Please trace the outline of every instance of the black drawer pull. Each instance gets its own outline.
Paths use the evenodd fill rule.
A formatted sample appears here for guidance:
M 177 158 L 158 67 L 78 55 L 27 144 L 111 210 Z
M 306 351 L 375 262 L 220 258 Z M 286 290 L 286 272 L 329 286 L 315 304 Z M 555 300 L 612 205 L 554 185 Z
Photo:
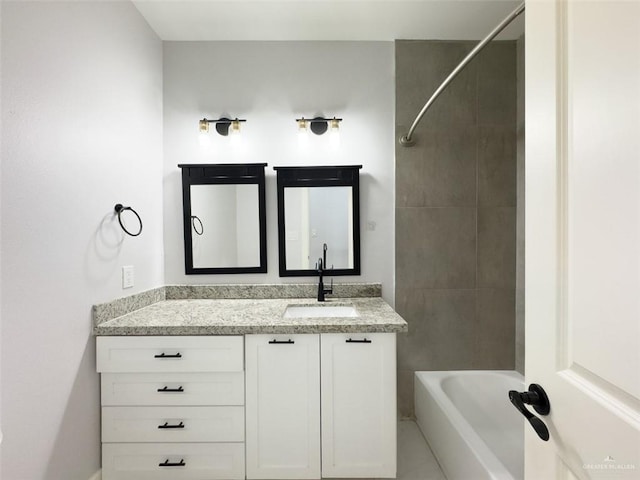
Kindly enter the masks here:
M 164 353 L 162 353 L 158 355 L 154 355 L 154 358 L 182 358 L 182 357 L 181 353 L 172 354 L 168 355 L 163 352 Z
M 182 386 L 180 386 L 177 388 L 170 388 L 167 386 L 165 386 L 162 388 L 157 389 L 157 392 L 184 392 L 184 390 Z
M 171 425 L 167 422 L 164 423 L 164 425 L 158 425 L 158 429 L 184 429 L 185 427 L 184 423 L 182 421 L 177 425 Z
M 268 342 L 270 344 L 293 344 L 295 343 L 293 340 L 289 339 L 285 341 L 283 341 L 275 340 L 275 339 Z
M 362 339 L 363 340 L 355 339 L 355 340 L 350 338 L 346 340 L 346 343 L 372 343 L 372 341 L 366 338 Z
M 186 466 L 184 459 L 182 459 L 177 463 L 173 462 L 169 462 L 169 459 L 167 459 L 163 462 L 158 464 L 160 468 L 161 467 L 182 467 Z

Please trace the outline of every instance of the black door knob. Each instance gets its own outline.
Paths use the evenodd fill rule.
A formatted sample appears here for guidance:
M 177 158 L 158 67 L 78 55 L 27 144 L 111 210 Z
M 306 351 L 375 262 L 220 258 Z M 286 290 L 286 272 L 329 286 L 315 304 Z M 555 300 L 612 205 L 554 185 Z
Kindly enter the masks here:
M 509 398 L 511 402 L 515 407 L 529 422 L 539 437 L 544 441 L 548 441 L 549 437 L 549 433 L 548 429 L 542 420 L 531 413 L 524 404 L 532 405 L 535 411 L 541 415 L 547 415 L 550 411 L 550 403 L 545 391 L 539 384 L 530 384 L 527 392 L 518 392 L 514 390 L 509 391 Z

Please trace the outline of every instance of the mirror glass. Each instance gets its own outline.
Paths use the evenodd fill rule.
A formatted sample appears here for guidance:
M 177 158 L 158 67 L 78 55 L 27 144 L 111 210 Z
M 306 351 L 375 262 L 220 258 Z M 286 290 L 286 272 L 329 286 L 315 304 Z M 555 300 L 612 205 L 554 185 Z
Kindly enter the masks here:
M 300 270 L 315 269 L 318 258 L 323 257 L 323 245 L 327 245 L 327 264 L 324 268 L 352 269 L 354 265 L 352 202 L 352 187 L 286 187 L 284 190 L 286 237 L 286 270 Z
M 279 271 L 280 276 L 318 276 L 318 259 L 323 258 L 323 267 L 327 275 L 360 275 L 359 188 L 359 165 L 346 166 L 273 167 L 277 171 L 278 201 Z
M 229 185 L 191 185 L 191 223 L 193 263 L 193 268 L 208 268 L 253 267 L 260 265 L 260 244 L 259 199 L 258 184 Z
M 183 194 L 183 221 L 185 248 L 185 274 L 262 273 L 267 272 L 266 255 L 266 228 L 264 164 L 203 164 L 201 165 L 178 165 L 182 170 Z

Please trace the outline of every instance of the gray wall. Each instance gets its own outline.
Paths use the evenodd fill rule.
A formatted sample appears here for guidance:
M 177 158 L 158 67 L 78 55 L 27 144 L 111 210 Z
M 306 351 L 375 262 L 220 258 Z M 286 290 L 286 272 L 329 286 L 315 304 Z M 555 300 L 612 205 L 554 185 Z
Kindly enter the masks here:
M 510 42 L 493 42 L 462 72 L 430 109 L 415 133 L 416 145 L 409 149 L 396 144 L 396 310 L 409 322 L 409 333 L 398 335 L 399 407 L 401 416 L 411 416 L 413 412 L 413 372 L 419 370 L 486 369 L 515 369 L 516 167 L 516 43 Z M 396 134 L 405 133 L 424 102 L 473 46 L 474 42 L 396 41 Z
M 524 375 L 525 337 L 525 82 L 525 64 L 524 60 L 525 48 L 524 34 L 516 42 L 517 58 L 517 218 L 516 241 L 516 290 L 515 365 L 516 370 Z

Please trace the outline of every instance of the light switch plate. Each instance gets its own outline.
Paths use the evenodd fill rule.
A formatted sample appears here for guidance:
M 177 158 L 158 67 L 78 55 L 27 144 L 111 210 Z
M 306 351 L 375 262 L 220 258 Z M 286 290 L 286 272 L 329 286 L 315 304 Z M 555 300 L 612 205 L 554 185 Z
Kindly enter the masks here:
M 134 286 L 134 266 L 122 266 L 122 289 L 131 288 Z

